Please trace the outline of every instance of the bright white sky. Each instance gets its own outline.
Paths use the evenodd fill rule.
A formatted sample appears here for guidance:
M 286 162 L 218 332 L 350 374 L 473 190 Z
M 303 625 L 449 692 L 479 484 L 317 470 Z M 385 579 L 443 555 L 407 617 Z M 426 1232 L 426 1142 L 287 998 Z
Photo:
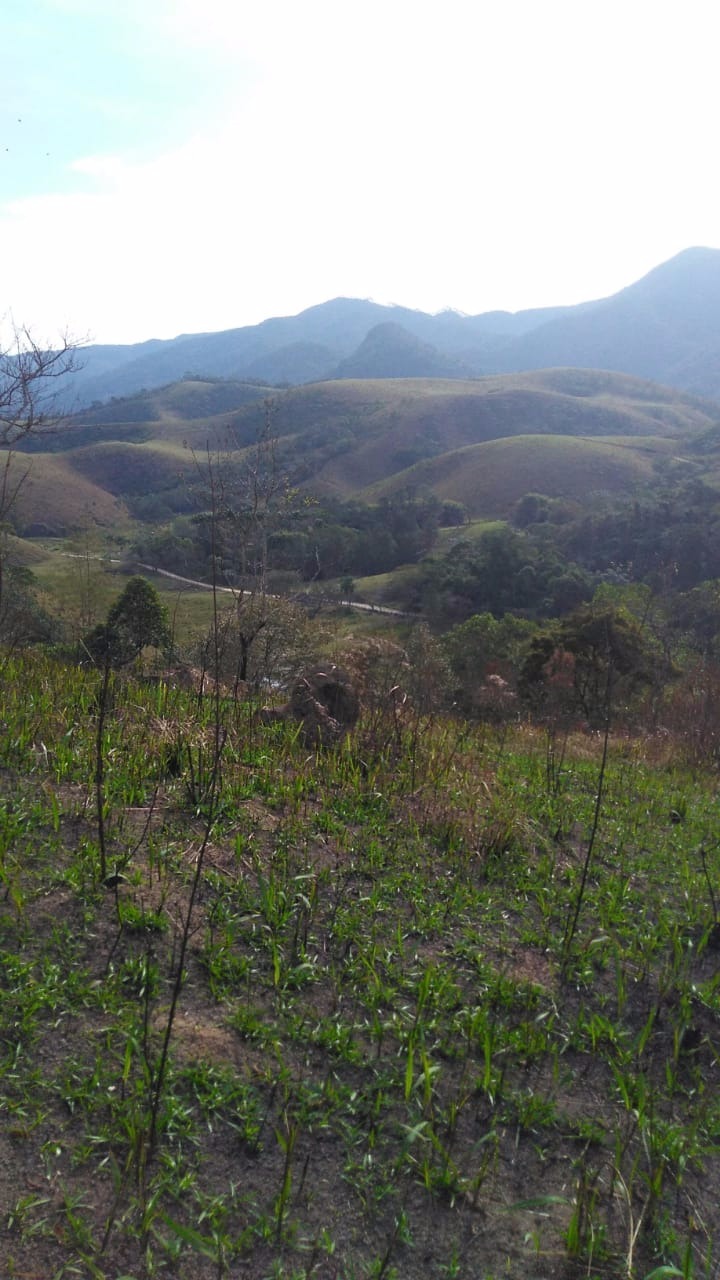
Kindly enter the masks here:
M 717 157 L 719 10 L 714 0 L 407 0 L 1 0 L 0 163 L 0 306 L 46 341 L 67 325 L 76 337 L 122 343 L 251 324 L 344 294 L 430 310 L 452 307 L 469 313 L 576 302 L 611 294 L 687 246 L 720 244 L 720 170 Z

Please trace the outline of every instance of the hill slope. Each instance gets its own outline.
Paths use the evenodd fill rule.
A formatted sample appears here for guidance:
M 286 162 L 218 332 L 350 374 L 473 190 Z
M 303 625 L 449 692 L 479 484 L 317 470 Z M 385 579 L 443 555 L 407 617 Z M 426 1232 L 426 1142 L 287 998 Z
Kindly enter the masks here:
M 38 455 L 30 459 L 18 454 L 10 465 L 10 486 L 19 485 L 17 496 L 10 513 L 11 524 L 17 533 L 26 536 L 59 535 L 91 523 L 108 529 L 120 529 L 128 523 L 129 515 L 125 502 L 99 483 L 84 475 L 75 467 L 71 456 Z
M 474 515 L 494 515 L 508 504 L 497 497 L 509 488 L 581 498 L 591 487 L 626 491 L 635 484 L 651 483 L 678 452 L 697 461 L 682 464 L 711 475 L 717 464 L 719 406 L 632 377 L 604 372 L 560 369 L 476 379 L 387 379 L 332 381 L 277 392 L 268 411 L 264 388 L 190 381 L 84 412 L 57 433 L 28 439 L 30 479 L 15 513 L 19 532 L 41 525 L 55 532 L 78 527 L 88 517 L 102 525 L 128 519 L 128 509 L 138 518 L 154 521 L 199 505 L 198 470 L 193 450 L 202 456 L 207 446 L 220 453 L 225 476 L 268 423 L 277 440 L 277 465 L 293 484 L 319 495 L 389 494 L 403 487 L 426 488 L 463 502 Z M 506 447 L 489 450 L 492 441 L 505 442 Z M 484 452 L 467 452 L 468 446 L 484 446 Z M 704 442 L 693 456 L 694 440 Z M 206 413 L 221 404 L 227 411 Z M 608 465 L 609 478 L 597 479 Z M 546 437 L 543 448 L 532 439 Z
M 292 432 L 283 455 L 297 479 L 321 491 L 347 494 L 359 491 L 427 459 L 439 457 L 450 450 L 508 436 L 542 434 L 596 437 L 687 436 L 705 430 L 718 419 L 719 407 L 622 375 L 557 370 L 546 373 L 514 375 L 468 381 L 424 380 L 348 381 L 291 389 L 278 399 L 274 425 L 281 437 Z M 240 440 L 249 439 L 253 412 L 242 410 L 234 419 Z
M 435 378 L 440 377 L 462 377 L 472 373 L 459 362 L 444 355 L 433 345 L 422 341 L 400 325 L 392 322 L 386 322 L 372 328 L 356 351 L 337 366 L 333 376 L 342 379 L 406 378 L 411 377 Z
M 510 370 L 543 368 L 560 364 L 620 370 L 680 386 L 704 395 L 720 393 L 720 370 L 716 367 L 720 349 L 720 252 L 700 248 L 687 250 L 649 273 L 646 277 L 608 299 L 598 303 L 581 314 L 557 318 L 520 337 L 499 356 L 499 367 Z
M 507 517 L 515 503 L 527 493 L 538 492 L 550 497 L 577 501 L 601 494 L 614 496 L 631 493 L 652 480 L 657 462 L 666 462 L 670 454 L 668 441 L 644 438 L 635 445 L 614 440 L 593 440 L 547 434 L 499 439 L 458 449 L 416 466 L 374 486 L 365 496 L 378 500 L 414 488 L 429 489 L 441 498 L 461 502 L 471 517 Z

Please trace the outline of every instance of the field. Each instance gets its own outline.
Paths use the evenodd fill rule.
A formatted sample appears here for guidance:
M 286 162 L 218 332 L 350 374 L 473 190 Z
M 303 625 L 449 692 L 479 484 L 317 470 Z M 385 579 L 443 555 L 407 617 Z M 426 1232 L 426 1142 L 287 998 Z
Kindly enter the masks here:
M 290 724 L 264 724 L 256 702 L 185 694 L 165 682 L 114 676 L 103 699 L 102 674 L 31 653 L 3 656 L 1 691 L 0 928 L 0 1224 L 4 1277 L 215 1280 L 557 1277 L 716 1277 L 720 1252 L 720 919 L 717 771 L 682 767 L 682 744 L 662 734 L 640 738 L 553 734 L 519 721 L 497 730 L 398 705 L 392 671 L 376 670 L 357 729 L 336 749 L 308 750 Z
M 121 547 L 90 534 L 72 541 L 45 540 L 38 542 L 15 540 L 12 549 L 14 563 L 27 562 L 52 614 L 63 620 L 70 640 L 78 640 L 88 630 L 102 620 L 136 569 L 134 562 L 123 557 Z M 190 651 L 196 639 L 207 632 L 213 617 L 212 591 L 207 587 L 195 587 L 143 569 L 143 576 L 154 586 L 167 610 L 173 635 L 186 651 Z M 218 595 L 220 608 L 231 607 L 232 595 L 222 592 Z

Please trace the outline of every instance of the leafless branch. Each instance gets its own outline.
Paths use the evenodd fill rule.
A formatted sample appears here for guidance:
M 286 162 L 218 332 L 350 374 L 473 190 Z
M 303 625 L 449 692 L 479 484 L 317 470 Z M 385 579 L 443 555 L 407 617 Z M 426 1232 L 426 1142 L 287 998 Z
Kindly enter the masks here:
M 55 349 L 46 349 L 35 340 L 27 327 L 15 327 L 10 344 L 0 348 L 0 447 L 11 448 L 35 430 L 49 425 L 57 416 L 57 382 L 78 369 L 77 344 L 65 333 Z

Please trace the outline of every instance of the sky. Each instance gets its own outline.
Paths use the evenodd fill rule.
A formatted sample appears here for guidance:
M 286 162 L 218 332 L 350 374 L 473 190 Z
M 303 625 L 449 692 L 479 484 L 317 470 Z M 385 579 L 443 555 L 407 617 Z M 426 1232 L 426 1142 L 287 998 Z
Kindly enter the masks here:
M 79 341 L 124 343 L 243 326 L 345 295 L 437 312 L 448 307 L 470 314 L 573 303 L 610 295 L 688 246 L 720 246 L 720 168 L 717 164 L 717 48 L 720 16 L 711 0 L 445 0 L 0 0 L 0 319 L 28 326 L 39 342 L 53 342 L 63 330 Z

